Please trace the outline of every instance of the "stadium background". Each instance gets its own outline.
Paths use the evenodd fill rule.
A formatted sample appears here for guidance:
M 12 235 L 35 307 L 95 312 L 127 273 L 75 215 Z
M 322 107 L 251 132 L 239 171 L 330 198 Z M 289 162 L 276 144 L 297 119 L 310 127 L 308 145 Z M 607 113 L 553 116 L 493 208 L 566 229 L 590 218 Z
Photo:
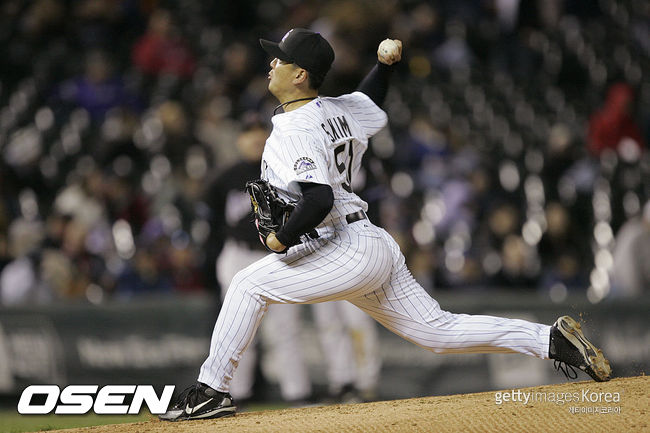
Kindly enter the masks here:
M 446 308 L 461 312 L 493 312 L 551 322 L 559 312 L 581 315 L 597 333 L 594 338 L 613 359 L 616 374 L 639 374 L 650 365 L 647 309 L 650 265 L 650 166 L 647 147 L 650 137 L 650 4 L 636 1 L 330 1 L 210 1 L 8 1 L 0 8 L 0 393 L 12 399 L 29 383 L 190 383 L 206 351 L 210 329 L 219 306 L 213 264 L 219 249 L 206 190 L 215 177 L 238 159 L 235 143 L 242 130 L 254 120 L 268 120 L 276 103 L 266 92 L 268 60 L 258 46 L 257 37 L 278 39 L 291 27 L 309 27 L 325 34 L 338 55 L 321 93 L 334 95 L 351 91 L 374 63 L 376 46 L 386 36 L 403 40 L 406 55 L 395 73 L 385 107 L 390 127 L 373 140 L 358 191 L 371 205 L 372 218 L 397 238 L 414 275 Z M 379 396 L 385 398 L 464 392 L 564 380 L 547 365 L 508 357 L 438 357 L 382 332 L 383 378 Z M 304 339 L 315 382 L 323 384 L 323 368 L 307 324 Z M 272 400 L 278 391 L 269 383 L 259 393 Z M 631 101 L 629 115 L 622 107 Z

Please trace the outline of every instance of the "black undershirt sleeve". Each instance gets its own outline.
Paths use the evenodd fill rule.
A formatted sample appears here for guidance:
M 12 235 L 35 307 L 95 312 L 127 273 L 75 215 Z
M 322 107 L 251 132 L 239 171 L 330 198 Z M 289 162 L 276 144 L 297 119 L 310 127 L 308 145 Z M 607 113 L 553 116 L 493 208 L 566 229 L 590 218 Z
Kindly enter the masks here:
M 357 90 L 360 91 L 370 97 L 377 106 L 381 107 L 385 99 L 389 85 L 389 81 L 393 68 L 394 67 L 378 62 L 359 85 Z
M 301 183 L 299 185 L 302 192 L 302 196 L 288 220 L 281 230 L 276 234 L 276 238 L 285 246 L 289 246 L 297 244 L 301 235 L 309 232 L 322 222 L 332 208 L 334 202 L 334 198 L 332 189 L 329 185 L 314 183 Z
M 276 238 L 285 246 L 295 245 L 298 241 L 300 236 L 310 231 L 323 221 L 332 208 L 334 199 L 332 189 L 329 185 L 312 183 L 299 183 L 302 193 L 302 197 L 284 227 L 276 234 Z M 393 68 L 379 61 L 362 81 L 357 89 L 367 95 L 376 105 L 381 106 L 385 99 L 389 85 L 389 81 Z

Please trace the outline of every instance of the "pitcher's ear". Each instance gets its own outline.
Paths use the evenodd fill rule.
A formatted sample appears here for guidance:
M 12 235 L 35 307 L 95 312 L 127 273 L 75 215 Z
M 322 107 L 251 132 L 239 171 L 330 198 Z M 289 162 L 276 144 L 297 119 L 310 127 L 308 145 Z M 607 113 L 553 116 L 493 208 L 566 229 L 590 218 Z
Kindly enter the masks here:
M 300 68 L 296 70 L 296 72 L 294 80 L 294 84 L 299 84 L 308 80 L 308 73 L 309 72 L 304 69 Z

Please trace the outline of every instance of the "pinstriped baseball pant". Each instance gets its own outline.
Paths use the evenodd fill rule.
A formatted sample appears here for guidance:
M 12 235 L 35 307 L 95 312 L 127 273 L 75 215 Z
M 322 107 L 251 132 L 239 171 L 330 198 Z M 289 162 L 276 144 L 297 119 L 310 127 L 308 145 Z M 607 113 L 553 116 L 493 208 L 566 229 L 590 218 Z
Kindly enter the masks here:
M 210 353 L 201 368 L 198 380 L 221 392 L 227 392 L 234 372 L 243 353 L 252 340 L 269 303 L 315 303 L 336 300 L 347 300 L 366 312 L 388 329 L 408 340 L 435 353 L 521 353 L 548 359 L 550 327 L 526 321 L 479 315 L 455 314 L 441 310 L 439 304 L 417 283 L 408 270 L 398 246 L 388 233 L 365 219 L 349 225 L 340 221 L 323 230 L 320 238 L 294 247 L 285 255 L 270 254 L 237 273 L 230 285 L 212 335 Z

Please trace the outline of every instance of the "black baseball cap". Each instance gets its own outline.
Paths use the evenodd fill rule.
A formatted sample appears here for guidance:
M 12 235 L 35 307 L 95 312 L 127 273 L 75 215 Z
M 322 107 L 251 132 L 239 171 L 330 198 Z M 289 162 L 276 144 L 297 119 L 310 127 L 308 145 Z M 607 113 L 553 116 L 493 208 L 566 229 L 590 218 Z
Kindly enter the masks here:
M 320 34 L 306 29 L 298 28 L 294 28 L 285 34 L 280 43 L 278 43 L 263 39 L 260 39 L 260 44 L 265 51 L 272 56 L 286 62 L 294 63 L 313 74 L 324 78 L 330 68 L 335 56 L 331 45 Z

